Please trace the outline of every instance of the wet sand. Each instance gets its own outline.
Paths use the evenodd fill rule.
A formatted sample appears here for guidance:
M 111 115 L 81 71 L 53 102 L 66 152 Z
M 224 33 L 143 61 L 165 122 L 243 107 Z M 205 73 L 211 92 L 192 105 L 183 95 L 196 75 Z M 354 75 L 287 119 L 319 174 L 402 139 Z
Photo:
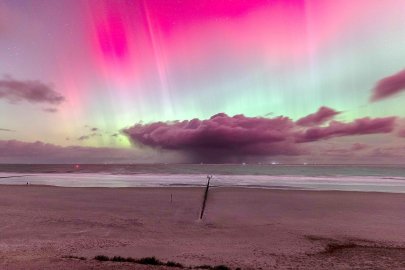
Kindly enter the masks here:
M 211 188 L 203 221 L 198 220 L 204 188 L 68 188 L 45 186 L 11 186 L 1 185 L 0 190 L 0 269 L 162 269 L 166 267 L 145 266 L 131 263 L 99 262 L 92 259 L 95 255 L 120 256 L 137 258 L 154 256 L 163 261 L 175 261 L 187 266 L 226 264 L 231 268 L 252 269 L 405 269 L 405 194 L 352 192 L 275 190 L 239 188 Z M 86 261 L 65 256 L 87 257 Z

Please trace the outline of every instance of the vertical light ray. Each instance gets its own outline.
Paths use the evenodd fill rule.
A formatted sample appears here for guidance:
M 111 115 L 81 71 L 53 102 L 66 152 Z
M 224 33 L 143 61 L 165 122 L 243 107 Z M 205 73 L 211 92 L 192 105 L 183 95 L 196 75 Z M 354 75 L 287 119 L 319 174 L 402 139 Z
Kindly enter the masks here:
M 169 115 L 173 115 L 174 110 L 173 109 L 173 104 L 171 98 L 169 84 L 166 67 L 167 63 L 167 59 L 163 50 L 164 50 L 162 45 L 156 37 L 154 26 L 148 7 L 145 1 L 143 0 L 142 4 L 145 14 L 147 25 L 146 25 L 149 36 L 151 43 L 154 56 L 154 60 L 157 70 L 161 87 L 160 91 L 162 96 L 164 108 L 164 114 Z

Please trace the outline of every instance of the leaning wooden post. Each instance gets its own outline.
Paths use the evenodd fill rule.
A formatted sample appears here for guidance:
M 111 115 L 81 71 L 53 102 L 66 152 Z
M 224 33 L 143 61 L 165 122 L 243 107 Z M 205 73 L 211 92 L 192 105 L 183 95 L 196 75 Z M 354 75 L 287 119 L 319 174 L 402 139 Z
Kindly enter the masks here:
M 205 191 L 202 205 L 201 210 L 200 217 L 200 221 L 203 217 L 204 211 L 205 210 L 206 202 L 208 196 L 208 192 L 211 178 L 212 178 L 212 175 L 208 175 L 207 178 L 208 179 Z

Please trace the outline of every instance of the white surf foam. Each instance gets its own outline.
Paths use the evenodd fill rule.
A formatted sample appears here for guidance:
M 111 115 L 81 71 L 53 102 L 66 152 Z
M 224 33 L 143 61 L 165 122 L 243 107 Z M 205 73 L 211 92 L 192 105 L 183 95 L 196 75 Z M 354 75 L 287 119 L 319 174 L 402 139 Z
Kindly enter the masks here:
M 244 175 L 215 175 L 211 183 L 213 186 L 236 187 L 247 187 L 291 189 L 328 190 L 351 191 L 378 192 L 405 193 L 405 178 L 398 177 L 364 176 L 319 177 L 299 176 L 292 175 L 288 176 Z M 0 173 L 0 184 L 25 185 L 27 182 L 32 185 L 48 185 L 66 187 L 157 187 L 184 186 L 204 186 L 206 183 L 206 175 L 190 174 L 143 174 L 123 175 L 92 173 L 88 173 L 56 174 L 58 173 L 39 174 Z

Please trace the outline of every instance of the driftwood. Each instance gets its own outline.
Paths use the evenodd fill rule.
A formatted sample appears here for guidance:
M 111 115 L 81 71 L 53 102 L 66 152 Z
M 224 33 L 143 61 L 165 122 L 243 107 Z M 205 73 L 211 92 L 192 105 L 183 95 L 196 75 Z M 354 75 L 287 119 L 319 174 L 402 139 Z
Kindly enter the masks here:
M 203 216 L 205 209 L 207 199 L 208 195 L 209 186 L 210 184 L 210 180 L 212 179 L 212 175 L 208 175 L 207 178 L 208 179 L 205 191 L 203 200 L 200 214 L 200 219 L 204 218 L 203 217 Z

